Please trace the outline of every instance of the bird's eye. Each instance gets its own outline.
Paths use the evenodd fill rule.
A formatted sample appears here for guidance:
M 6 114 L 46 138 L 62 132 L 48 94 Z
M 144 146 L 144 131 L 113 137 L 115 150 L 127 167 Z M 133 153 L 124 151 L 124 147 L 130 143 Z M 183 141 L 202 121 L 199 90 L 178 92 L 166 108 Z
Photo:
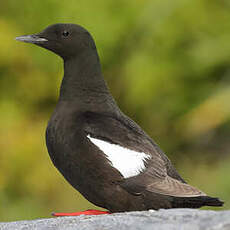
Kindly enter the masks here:
M 61 34 L 65 37 L 69 36 L 69 32 L 67 31 L 65 31 Z

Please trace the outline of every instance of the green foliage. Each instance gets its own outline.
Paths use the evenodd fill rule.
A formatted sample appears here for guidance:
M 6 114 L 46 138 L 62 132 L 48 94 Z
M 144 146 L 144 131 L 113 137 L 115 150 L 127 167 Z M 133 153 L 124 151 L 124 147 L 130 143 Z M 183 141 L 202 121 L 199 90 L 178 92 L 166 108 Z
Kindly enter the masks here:
M 224 208 L 230 208 L 230 149 L 230 108 L 229 104 L 230 96 L 230 5 L 228 1 L 200 0 L 188 1 L 184 0 L 168 1 L 153 0 L 139 1 L 104 0 L 86 1 L 69 1 L 47 0 L 42 2 L 37 0 L 1 1 L 0 14 L 0 118 L 1 122 L 0 137 L 0 221 L 44 217 L 48 217 L 52 211 L 76 211 L 93 207 L 67 184 L 50 162 L 45 145 L 44 135 L 46 124 L 57 100 L 59 87 L 63 71 L 60 67 L 62 62 L 54 55 L 39 48 L 14 41 L 14 37 L 39 31 L 49 24 L 60 22 L 70 22 L 83 25 L 91 32 L 96 41 L 105 77 L 112 92 L 122 110 L 140 124 L 160 145 L 168 154 L 186 180 L 212 196 L 218 196 L 227 202 Z

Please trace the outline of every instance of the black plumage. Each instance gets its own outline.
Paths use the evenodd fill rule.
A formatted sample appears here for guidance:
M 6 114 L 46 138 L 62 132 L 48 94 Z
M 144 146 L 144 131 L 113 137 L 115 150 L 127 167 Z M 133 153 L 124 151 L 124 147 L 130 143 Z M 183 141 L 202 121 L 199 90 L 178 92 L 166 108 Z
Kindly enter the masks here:
M 69 183 L 91 202 L 112 212 L 166 208 L 198 208 L 202 206 L 222 206 L 223 202 L 216 198 L 210 197 L 196 188 L 189 185 L 183 180 L 164 153 L 148 135 L 133 121 L 121 112 L 109 91 L 103 78 L 99 59 L 94 41 L 90 34 L 82 26 L 71 24 L 56 24 L 50 26 L 38 34 L 18 37 L 17 40 L 32 43 L 52 51 L 64 59 L 64 75 L 57 105 L 49 122 L 46 133 L 46 141 L 49 154 L 54 164 Z M 91 140 L 99 140 L 105 143 L 114 144 L 136 152 L 138 156 L 147 157 L 140 160 L 140 167 L 137 159 L 134 169 L 138 171 L 127 176 L 120 170 L 102 149 Z M 131 162 L 126 162 L 128 167 Z

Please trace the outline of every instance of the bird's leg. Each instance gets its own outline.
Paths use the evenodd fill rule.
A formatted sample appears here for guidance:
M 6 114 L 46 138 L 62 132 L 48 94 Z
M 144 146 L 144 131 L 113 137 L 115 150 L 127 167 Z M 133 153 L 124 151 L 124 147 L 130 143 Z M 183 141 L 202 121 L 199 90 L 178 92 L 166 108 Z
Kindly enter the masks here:
M 78 212 L 68 213 L 52 213 L 52 215 L 56 217 L 67 216 L 73 216 L 88 215 L 97 215 L 108 214 L 112 214 L 108 211 L 95 210 L 89 209 L 87 210 Z

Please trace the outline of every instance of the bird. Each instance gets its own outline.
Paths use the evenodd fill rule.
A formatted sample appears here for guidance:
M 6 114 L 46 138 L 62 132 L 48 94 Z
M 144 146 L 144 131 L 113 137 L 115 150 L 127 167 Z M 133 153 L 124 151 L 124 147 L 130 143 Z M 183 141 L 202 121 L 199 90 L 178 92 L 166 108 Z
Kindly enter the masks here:
M 218 198 L 210 197 L 200 190 L 188 184 L 179 174 L 169 159 L 160 148 L 137 123 L 123 113 L 112 96 L 104 79 L 97 49 L 93 37 L 85 28 L 77 24 L 65 23 L 57 23 L 49 26 L 39 33 L 16 37 L 16 40 L 37 45 L 58 55 L 63 59 L 64 67 L 64 74 L 61 85 L 58 101 L 46 128 L 46 143 L 49 155 L 54 165 L 69 183 L 85 197 L 90 202 L 109 211 L 90 210 L 72 213 L 54 213 L 55 216 L 88 214 L 89 215 L 113 213 L 118 212 L 166 209 L 175 208 L 199 208 L 203 206 L 223 206 L 224 202 Z

